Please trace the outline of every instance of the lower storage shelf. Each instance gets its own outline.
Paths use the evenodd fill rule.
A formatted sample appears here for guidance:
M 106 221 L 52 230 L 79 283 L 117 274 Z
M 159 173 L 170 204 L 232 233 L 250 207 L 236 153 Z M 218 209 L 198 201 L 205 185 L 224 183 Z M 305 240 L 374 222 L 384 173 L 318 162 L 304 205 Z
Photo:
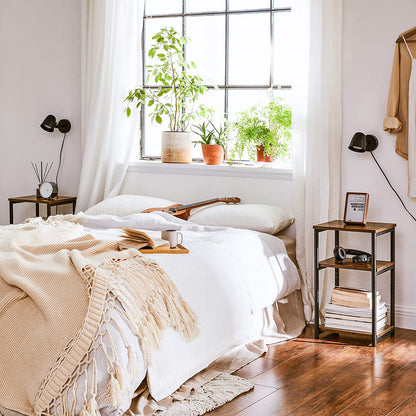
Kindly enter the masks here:
M 326 327 L 324 325 L 320 325 L 319 329 L 323 332 L 339 333 L 352 334 L 366 335 L 371 336 L 372 334 L 371 332 L 352 330 L 339 329 Z M 386 325 L 378 331 L 377 332 L 377 336 L 378 338 L 388 333 L 393 331 L 395 327 L 390 325 Z

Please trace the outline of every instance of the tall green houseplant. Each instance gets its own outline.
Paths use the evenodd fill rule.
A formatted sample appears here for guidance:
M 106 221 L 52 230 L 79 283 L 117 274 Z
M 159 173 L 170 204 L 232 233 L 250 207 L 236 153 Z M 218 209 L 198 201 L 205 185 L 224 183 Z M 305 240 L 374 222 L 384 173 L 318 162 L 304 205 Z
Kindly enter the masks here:
M 256 105 L 245 111 L 238 113 L 237 121 L 230 126 L 236 135 L 235 143 L 231 153 L 233 159 L 241 159 L 246 150 L 251 160 L 256 160 L 257 151 L 262 145 L 264 157 L 272 156 L 275 159 L 286 159 L 290 153 L 292 114 L 290 106 L 285 103 L 282 98 L 275 98 L 270 95 L 268 103 L 264 105 Z
M 125 100 L 127 104 L 126 111 L 127 116 L 131 115 L 133 105 L 138 108 L 143 104 L 151 108 L 150 117 L 152 122 L 160 124 L 167 118 L 170 132 L 184 133 L 189 126 L 190 122 L 199 116 L 205 117 L 208 111 L 204 106 L 196 104 L 198 100 L 207 90 L 201 77 L 191 73 L 191 69 L 196 67 L 195 62 L 187 62 L 184 58 L 184 46 L 190 39 L 181 36 L 174 28 L 163 28 L 152 37 L 153 42 L 147 56 L 151 58 L 152 63 L 146 66 L 147 78 L 147 84 L 154 83 L 155 87 L 147 87 L 141 86 L 129 92 Z M 192 147 L 189 136 L 183 143 L 189 142 L 186 152 L 187 156 L 186 163 L 190 162 Z M 175 157 L 173 148 L 178 146 L 174 143 L 167 151 L 169 158 Z M 162 162 L 164 157 L 163 148 L 164 136 L 162 134 Z M 174 135 L 180 141 L 182 135 Z M 177 159 L 172 162 L 182 162 Z M 178 153 L 184 153 L 181 149 Z

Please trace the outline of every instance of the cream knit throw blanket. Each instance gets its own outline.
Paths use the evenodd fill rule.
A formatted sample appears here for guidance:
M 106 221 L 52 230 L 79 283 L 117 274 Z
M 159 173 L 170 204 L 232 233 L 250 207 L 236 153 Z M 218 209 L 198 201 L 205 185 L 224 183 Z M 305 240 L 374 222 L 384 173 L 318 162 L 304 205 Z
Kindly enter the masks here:
M 110 308 L 119 308 L 132 330 L 139 338 L 145 359 L 149 364 L 152 352 L 158 348 L 162 329 L 171 326 L 190 342 L 198 333 L 196 315 L 181 297 L 171 280 L 157 264 L 133 249 L 119 251 L 117 242 L 98 241 L 87 235 L 67 241 L 80 232 L 78 225 L 58 221 L 57 225 L 42 224 L 0 228 L 0 406 L 29 415 L 51 415 L 57 412 L 66 416 L 74 415 L 77 405 L 75 394 L 81 388 L 78 384 L 79 375 L 93 362 L 94 371 L 85 378 L 81 416 L 98 416 L 96 349 L 108 331 L 106 317 Z M 107 394 L 117 403 L 117 395 L 123 387 L 117 360 L 117 351 L 112 351 L 107 358 L 108 371 L 112 375 Z

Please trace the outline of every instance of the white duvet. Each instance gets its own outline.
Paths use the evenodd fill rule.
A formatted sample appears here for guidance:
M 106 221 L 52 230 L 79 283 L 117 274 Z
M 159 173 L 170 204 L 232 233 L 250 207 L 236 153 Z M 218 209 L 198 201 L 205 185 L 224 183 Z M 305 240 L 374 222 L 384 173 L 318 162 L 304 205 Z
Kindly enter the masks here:
M 106 215 L 92 216 L 85 216 L 84 229 L 98 239 L 108 239 L 119 238 L 121 227 L 126 227 L 146 230 L 150 236 L 160 237 L 160 230 L 180 230 L 184 236 L 184 245 L 190 250 L 189 254 L 154 254 L 149 256 L 156 260 L 175 283 L 184 298 L 195 311 L 199 319 L 200 335 L 192 343 L 185 343 L 172 329 L 165 332 L 161 348 L 153 355 L 151 368 L 147 368 L 149 388 L 154 399 L 159 400 L 174 392 L 182 383 L 205 367 L 220 355 L 235 346 L 261 337 L 263 329 L 263 309 L 301 287 L 296 267 L 287 255 L 283 242 L 274 236 L 258 232 L 220 227 L 199 226 L 176 218 L 164 213 L 138 214 L 125 217 L 118 217 Z M 147 369 L 143 369 L 143 378 Z
M 138 370 L 134 379 L 127 372 L 123 375 L 126 381 L 120 409 L 114 409 L 98 397 L 98 404 L 102 415 L 118 414 L 127 410 L 134 392 L 142 380 L 147 376 L 149 389 L 154 399 L 159 400 L 173 393 L 189 378 L 203 369 L 224 353 L 236 346 L 260 339 L 265 333 L 266 326 L 264 309 L 301 287 L 297 268 L 288 257 L 283 242 L 274 236 L 252 231 L 218 227 L 199 226 L 176 218 L 164 213 L 151 213 L 119 217 L 107 215 L 90 216 L 83 214 L 83 234 L 88 233 L 99 239 L 119 239 L 121 226 L 147 231 L 150 236 L 160 237 L 160 230 L 180 230 L 184 237 L 183 245 L 189 249 L 189 254 L 153 254 L 149 256 L 156 260 L 174 282 L 182 295 L 199 317 L 200 334 L 193 342 L 185 343 L 171 328 L 165 331 L 160 349 L 153 354 L 151 366 L 146 369 L 137 339 L 124 324 L 124 335 L 130 338 L 129 342 L 137 347 L 135 352 Z M 100 384 L 104 390 L 108 377 L 105 366 L 98 365 Z M 119 325 L 114 325 L 114 331 L 111 335 L 117 346 L 117 340 L 121 336 L 116 332 Z M 113 319 L 119 323 L 122 318 L 113 310 Z M 127 352 L 124 357 L 126 365 L 127 367 Z

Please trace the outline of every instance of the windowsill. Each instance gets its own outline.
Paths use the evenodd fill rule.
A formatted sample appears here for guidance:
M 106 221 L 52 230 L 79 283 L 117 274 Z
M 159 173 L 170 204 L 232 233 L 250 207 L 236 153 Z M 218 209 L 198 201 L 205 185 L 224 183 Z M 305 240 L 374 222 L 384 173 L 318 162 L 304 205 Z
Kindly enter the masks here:
M 248 164 L 234 165 L 230 166 L 226 164 L 220 165 L 206 165 L 202 163 L 194 162 L 190 164 L 163 163 L 160 161 L 138 160 L 130 163 L 128 171 L 133 172 L 140 172 L 164 174 L 164 173 L 179 174 L 186 174 L 206 176 L 219 176 L 274 179 L 293 180 L 292 170 L 290 166 L 260 166 L 256 164 Z

